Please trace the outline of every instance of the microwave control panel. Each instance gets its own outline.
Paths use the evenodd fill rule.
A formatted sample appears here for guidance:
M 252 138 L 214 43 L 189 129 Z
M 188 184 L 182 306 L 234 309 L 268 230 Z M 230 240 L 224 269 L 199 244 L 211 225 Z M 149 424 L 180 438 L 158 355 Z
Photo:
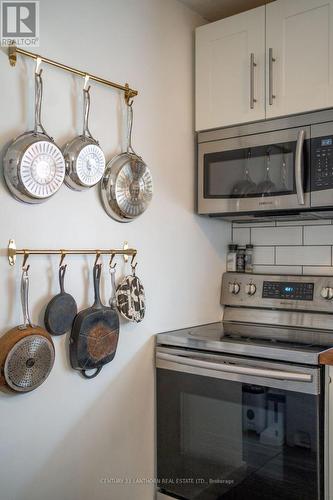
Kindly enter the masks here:
M 313 191 L 333 188 L 333 136 L 327 136 L 325 137 L 319 137 L 311 139 L 311 190 Z

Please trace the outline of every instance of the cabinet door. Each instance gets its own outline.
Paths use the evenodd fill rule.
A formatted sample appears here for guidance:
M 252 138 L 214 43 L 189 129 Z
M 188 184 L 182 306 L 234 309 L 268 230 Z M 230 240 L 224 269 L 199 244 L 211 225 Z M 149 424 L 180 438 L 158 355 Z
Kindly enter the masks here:
M 197 28 L 196 33 L 196 130 L 205 130 L 244 122 L 253 121 L 265 118 L 265 68 L 265 6 Z
M 333 64 L 332 60 L 333 48 L 332 34 L 333 22 L 333 0 L 279 0 L 266 5 L 266 57 L 267 83 L 266 94 L 267 98 L 266 111 L 267 118 L 319 109 L 333 106 Z

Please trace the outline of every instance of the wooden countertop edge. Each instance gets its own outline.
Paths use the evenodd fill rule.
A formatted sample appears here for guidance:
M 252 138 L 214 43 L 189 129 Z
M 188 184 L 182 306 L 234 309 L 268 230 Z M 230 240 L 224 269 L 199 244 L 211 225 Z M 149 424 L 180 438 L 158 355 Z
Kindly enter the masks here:
M 322 352 L 319 356 L 319 363 L 322 365 L 328 365 L 333 366 L 333 348 L 331 348 L 327 350 Z

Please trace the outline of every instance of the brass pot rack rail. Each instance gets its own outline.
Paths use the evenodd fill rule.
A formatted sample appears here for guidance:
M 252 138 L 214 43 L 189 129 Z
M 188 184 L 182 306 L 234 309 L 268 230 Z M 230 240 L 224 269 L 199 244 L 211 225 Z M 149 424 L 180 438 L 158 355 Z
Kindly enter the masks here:
M 130 99 L 138 95 L 138 91 L 130 88 L 128 82 L 123 85 L 110 81 L 100 77 L 89 73 L 63 64 L 53 60 L 18 47 L 14 43 L 8 47 L 8 55 L 9 61 L 11 66 L 15 66 L 17 61 L 17 54 L 31 58 L 35 60 L 39 59 L 42 62 L 59 68 L 65 71 L 84 77 L 88 76 L 90 80 L 93 80 L 107 86 L 120 90 L 124 92 L 126 102 L 129 103 Z
M 137 249 L 129 248 L 127 242 L 125 242 L 122 249 L 17 249 L 16 246 L 15 240 L 11 239 L 8 245 L 8 260 L 10 265 L 14 266 L 16 262 L 16 258 L 19 254 L 24 256 L 23 262 L 23 266 L 25 265 L 27 258 L 31 255 L 61 255 L 61 263 L 66 255 L 96 255 L 96 262 L 101 255 L 109 255 L 113 257 L 117 255 L 122 255 L 126 263 L 131 256 L 134 259 L 137 254 Z

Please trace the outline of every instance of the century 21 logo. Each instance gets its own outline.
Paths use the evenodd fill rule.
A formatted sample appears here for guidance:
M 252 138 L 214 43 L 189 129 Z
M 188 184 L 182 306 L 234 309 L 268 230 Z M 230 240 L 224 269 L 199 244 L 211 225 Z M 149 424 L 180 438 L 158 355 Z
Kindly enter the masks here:
M 39 1 L 28 1 L 20 2 L 7 0 L 9 1 L 1 1 L 1 32 L 2 42 L 6 41 L 6 39 L 10 39 L 16 41 L 19 39 L 35 39 L 39 37 L 39 25 L 38 21 L 39 13 Z

